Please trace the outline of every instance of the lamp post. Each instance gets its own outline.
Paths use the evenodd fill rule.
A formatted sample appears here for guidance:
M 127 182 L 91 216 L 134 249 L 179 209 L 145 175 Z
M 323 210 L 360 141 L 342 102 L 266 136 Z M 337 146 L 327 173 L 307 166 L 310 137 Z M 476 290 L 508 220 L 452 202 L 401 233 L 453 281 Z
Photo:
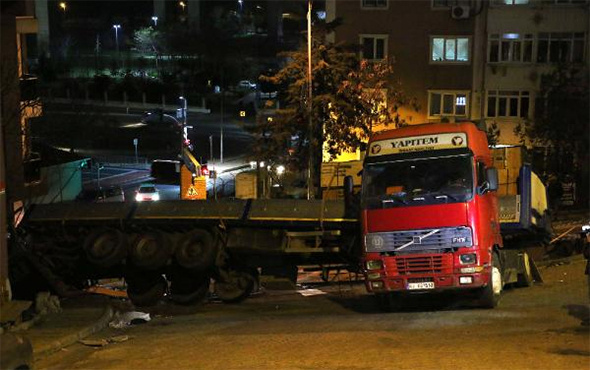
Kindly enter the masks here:
M 187 125 L 186 127 L 187 119 L 187 99 L 180 95 L 179 99 L 181 108 L 180 107 L 182 114 L 182 121 L 180 129 L 181 135 L 180 133 L 181 138 L 180 155 L 181 159 L 182 159 L 184 148 L 185 139 L 189 138 L 188 137 L 187 132 Z
M 154 23 L 154 27 L 157 27 L 158 17 L 156 16 L 152 16 L 151 19 Z
M 312 0 L 308 0 L 307 26 L 308 50 L 308 72 L 307 70 L 308 78 L 308 115 L 309 145 L 308 177 L 307 186 L 307 198 L 308 200 L 313 198 L 313 133 L 312 110 L 312 42 L 311 27 L 312 5 Z
M 113 27 L 115 31 L 116 46 L 117 54 L 119 54 L 119 46 L 118 35 L 118 31 L 121 27 L 121 25 L 119 24 L 114 24 Z
M 182 9 L 183 13 L 185 11 L 186 3 L 184 1 L 180 1 L 179 4 L 179 5 Z
M 67 3 L 65 2 L 60 2 L 59 4 L 59 8 L 63 11 L 64 15 L 65 15 L 67 7 Z

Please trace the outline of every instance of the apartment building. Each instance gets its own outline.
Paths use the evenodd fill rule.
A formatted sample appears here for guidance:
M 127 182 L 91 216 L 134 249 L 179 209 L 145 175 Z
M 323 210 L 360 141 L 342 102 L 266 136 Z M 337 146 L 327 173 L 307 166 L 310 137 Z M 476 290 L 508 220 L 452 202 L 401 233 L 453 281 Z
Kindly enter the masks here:
M 397 0 L 326 0 L 327 21 L 342 18 L 342 24 L 330 37 L 329 41 L 359 45 L 359 56 L 372 60 L 388 58 L 394 61 L 394 68 L 405 92 L 418 100 L 420 111 L 413 112 L 406 109 L 402 113 L 409 123 L 473 120 L 483 127 L 495 122 L 500 130 L 499 143 L 516 145 L 519 141 L 513 130 L 520 121 L 533 118 L 535 98 L 540 86 L 540 76 L 563 62 L 588 63 L 588 3 L 584 0 L 426 0 L 417 1 Z
M 517 124 L 534 118 L 535 103 L 539 95 L 541 76 L 552 71 L 560 64 L 575 64 L 588 66 L 588 39 L 590 20 L 587 0 L 493 0 L 489 5 L 487 13 L 487 48 L 484 81 L 486 92 L 485 117 L 488 124 L 495 121 L 500 129 L 500 142 L 507 144 L 518 144 L 518 137 L 513 132 Z
M 27 53 L 30 40 L 35 37 L 38 31 L 38 25 L 35 15 L 35 5 L 33 1 L 2 1 L 0 5 L 2 46 L 0 50 L 0 77 L 1 81 L 0 128 L 2 132 L 0 136 L 0 163 L 0 195 L 0 303 L 7 299 L 7 266 L 6 227 L 12 215 L 6 210 L 19 208 L 25 199 L 39 181 L 39 158 L 32 152 L 28 127 L 28 120 L 41 114 L 41 106 L 36 91 L 36 78 L 28 74 Z

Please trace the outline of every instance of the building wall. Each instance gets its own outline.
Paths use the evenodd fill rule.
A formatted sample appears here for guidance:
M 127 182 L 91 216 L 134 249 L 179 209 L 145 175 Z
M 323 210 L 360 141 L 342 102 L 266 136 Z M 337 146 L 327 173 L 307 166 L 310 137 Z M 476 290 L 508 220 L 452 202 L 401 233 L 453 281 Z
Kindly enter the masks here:
M 509 6 L 495 5 L 489 8 L 487 23 L 487 35 L 497 34 L 501 35 L 509 33 L 521 35 L 529 34 L 533 36 L 533 50 L 531 62 L 486 62 L 485 79 L 486 90 L 525 91 L 530 92 L 530 99 L 528 119 L 533 119 L 535 104 L 535 99 L 540 88 L 541 76 L 552 71 L 556 68 L 556 63 L 536 63 L 539 40 L 539 33 L 571 32 L 585 33 L 585 62 L 588 66 L 588 39 L 590 18 L 587 4 L 551 4 L 538 1 L 531 1 L 530 4 Z M 520 138 L 513 132 L 517 125 L 523 122 L 522 118 L 507 117 L 487 118 L 488 124 L 495 121 L 500 129 L 500 143 L 507 144 L 519 144 Z M 485 60 L 490 61 L 487 54 Z
M 335 32 L 334 41 L 360 45 L 360 34 L 387 34 L 387 55 L 395 62 L 394 69 L 397 76 L 401 80 L 403 89 L 408 95 L 417 98 L 421 110 L 417 113 L 404 110 L 414 124 L 428 121 L 428 90 L 460 90 L 473 91 L 473 58 L 474 54 L 473 41 L 475 29 L 475 16 L 464 19 L 452 19 L 450 9 L 432 9 L 430 1 L 389 1 L 387 9 L 382 10 L 361 8 L 361 0 L 352 1 L 329 1 L 326 5 L 329 20 L 335 17 L 342 17 L 343 24 Z M 470 62 L 466 64 L 433 64 L 430 60 L 431 52 L 430 45 L 432 36 L 461 36 L 463 35 L 471 37 L 470 46 Z

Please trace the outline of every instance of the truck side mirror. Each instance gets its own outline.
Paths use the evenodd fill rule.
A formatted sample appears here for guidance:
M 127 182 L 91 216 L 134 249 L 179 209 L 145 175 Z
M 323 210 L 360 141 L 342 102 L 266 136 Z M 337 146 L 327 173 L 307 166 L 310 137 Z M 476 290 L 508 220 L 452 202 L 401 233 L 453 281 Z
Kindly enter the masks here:
M 498 189 L 498 173 L 496 168 L 492 167 L 486 169 L 486 175 L 488 186 L 488 190 L 491 191 L 497 191 Z

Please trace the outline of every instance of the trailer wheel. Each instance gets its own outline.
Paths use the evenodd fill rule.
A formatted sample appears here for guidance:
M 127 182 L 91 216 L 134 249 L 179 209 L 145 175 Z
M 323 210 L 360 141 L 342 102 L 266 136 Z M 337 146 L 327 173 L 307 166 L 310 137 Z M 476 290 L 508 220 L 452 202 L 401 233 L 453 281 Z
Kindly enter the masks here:
M 257 282 L 257 278 L 252 274 L 245 271 L 236 270 L 232 270 L 223 275 L 227 275 L 226 276 L 215 281 L 215 292 L 219 299 L 226 303 L 235 303 L 240 302 L 247 298 L 252 292 Z
M 527 252 L 522 252 L 520 264 L 521 262 L 522 273 L 518 274 L 516 286 L 521 287 L 530 287 L 533 283 L 534 279 L 532 274 L 530 258 Z
M 216 254 L 216 250 L 214 237 L 208 232 L 204 230 L 194 230 L 181 238 L 175 252 L 175 257 L 178 264 L 185 268 L 204 271 L 210 268 L 214 265 Z
M 127 279 L 127 294 L 132 303 L 136 306 L 143 307 L 153 306 L 164 297 L 167 287 L 167 282 L 165 278 L 158 274 L 158 275 L 139 277 L 141 276 L 135 276 L 131 279 Z
M 181 273 L 175 273 L 171 275 L 170 293 L 172 301 L 178 304 L 192 304 L 202 302 L 206 298 L 209 291 L 210 281 L 210 277 L 202 274 L 192 274 L 189 272 L 183 272 Z
M 98 230 L 89 234 L 84 243 L 84 250 L 89 261 L 94 264 L 106 268 L 111 267 L 122 261 L 125 257 L 127 253 L 127 239 L 124 233 L 112 228 Z
M 168 260 L 170 252 L 170 243 L 165 234 L 155 231 L 157 232 L 150 232 L 139 235 L 132 246 L 130 252 L 130 257 L 131 261 L 135 266 L 151 270 L 155 270 L 160 268 L 166 264 Z
M 479 305 L 484 308 L 494 308 L 498 305 L 501 295 L 503 288 L 503 283 L 502 269 L 500 263 L 499 263 L 497 254 L 494 253 L 492 257 L 492 265 L 490 271 L 489 281 L 486 287 L 482 288 L 479 295 Z

